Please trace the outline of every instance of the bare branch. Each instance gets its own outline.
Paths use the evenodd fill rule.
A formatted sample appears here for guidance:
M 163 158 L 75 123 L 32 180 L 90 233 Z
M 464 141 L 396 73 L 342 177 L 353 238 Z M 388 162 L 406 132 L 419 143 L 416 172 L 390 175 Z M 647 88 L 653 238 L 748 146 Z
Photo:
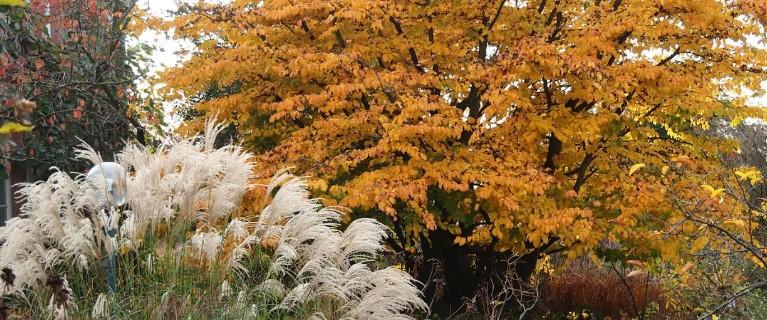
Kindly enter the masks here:
M 712 316 L 729 306 L 735 301 L 745 295 L 757 289 L 767 288 L 767 281 L 762 281 L 742 289 L 725 301 L 712 310 L 704 314 L 697 319 L 699 320 L 712 319 Z

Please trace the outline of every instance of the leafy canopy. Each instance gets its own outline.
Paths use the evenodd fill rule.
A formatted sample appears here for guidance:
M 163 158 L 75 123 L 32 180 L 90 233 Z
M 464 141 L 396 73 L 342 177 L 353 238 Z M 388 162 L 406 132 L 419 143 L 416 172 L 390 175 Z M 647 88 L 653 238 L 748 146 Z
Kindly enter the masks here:
M 720 167 L 720 154 L 737 151 L 737 143 L 703 134 L 712 119 L 722 118 L 736 122 L 748 117 L 764 118 L 762 110 L 747 106 L 743 93 L 765 94 L 760 84 L 767 69 L 767 53 L 763 45 L 767 8 L 762 1 L 669 0 L 521 1 L 251 1 L 234 1 L 225 5 L 203 4 L 182 7 L 173 21 L 151 21 L 154 27 L 173 29 L 177 37 L 193 40 L 197 46 L 192 59 L 163 73 L 166 99 L 186 98 L 197 102 L 188 107 L 202 114 L 217 114 L 229 120 L 247 147 L 260 153 L 259 165 L 274 171 L 286 163 L 317 178 L 315 191 L 344 205 L 392 223 L 402 248 L 421 244 L 435 230 L 449 231 L 454 244 L 523 254 L 530 251 L 563 250 L 572 256 L 593 252 L 603 240 L 610 240 L 634 256 L 659 255 L 675 261 L 683 242 L 665 232 L 686 216 L 672 205 L 671 186 L 689 185 L 701 194 L 708 194 L 699 175 L 686 174 L 688 167 L 700 171 Z M 197 131 L 202 121 L 188 121 L 181 130 Z
M 6 161 L 23 162 L 25 167 L 33 170 L 31 175 L 44 177 L 50 174 L 49 167 L 54 166 L 66 171 L 81 171 L 87 164 L 75 158 L 73 148 L 82 138 L 108 157 L 117 151 L 133 136 L 143 137 L 142 128 L 128 108 L 135 95 L 134 81 L 142 70 L 139 64 L 140 52 L 125 46 L 126 30 L 135 1 L 110 0 L 96 1 L 50 0 L 33 0 L 26 6 L 3 6 L 8 3 L 26 4 L 22 1 L 0 2 L 0 101 L 4 104 L 2 120 L 13 119 L 35 126 L 31 133 L 8 143 L 3 141 L 0 151 L 0 159 Z M 34 102 L 35 108 L 20 108 L 18 104 L 27 104 L 26 100 Z

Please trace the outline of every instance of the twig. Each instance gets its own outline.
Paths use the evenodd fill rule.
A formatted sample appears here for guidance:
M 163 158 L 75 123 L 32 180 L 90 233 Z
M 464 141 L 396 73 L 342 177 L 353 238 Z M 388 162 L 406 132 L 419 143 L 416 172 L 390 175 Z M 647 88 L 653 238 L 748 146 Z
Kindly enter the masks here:
M 699 317 L 698 320 L 710 319 L 715 314 L 725 308 L 736 300 L 754 290 L 762 288 L 767 288 L 767 281 L 762 281 L 742 289 L 738 292 L 712 310 Z
M 611 265 L 612 270 L 616 273 L 621 281 L 625 287 L 628 293 L 631 300 L 633 309 L 634 309 L 635 315 L 640 316 L 639 308 L 638 307 L 637 303 L 630 286 L 623 275 L 617 270 L 614 265 Z

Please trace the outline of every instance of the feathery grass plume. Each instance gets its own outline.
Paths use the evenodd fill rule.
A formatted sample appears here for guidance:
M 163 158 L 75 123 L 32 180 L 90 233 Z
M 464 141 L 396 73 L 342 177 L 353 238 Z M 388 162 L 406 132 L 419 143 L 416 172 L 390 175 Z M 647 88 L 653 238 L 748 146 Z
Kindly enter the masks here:
M 256 235 L 260 237 L 275 235 L 279 238 L 273 253 L 269 276 L 258 288 L 282 299 L 272 312 L 298 313 L 306 312 L 305 316 L 314 319 L 413 319 L 408 313 L 429 309 L 416 286 L 416 281 L 408 274 L 391 267 L 373 271 L 369 266 L 383 248 L 382 241 L 387 235 L 387 227 L 371 219 L 360 219 L 353 221 L 343 232 L 339 229 L 341 214 L 334 209 L 321 207 L 319 201 L 309 198 L 309 193 L 304 180 L 281 171 L 267 187 L 267 195 L 273 194 L 272 201 L 262 212 L 257 223 Z
M 39 309 L 57 319 L 85 317 L 120 317 L 120 306 L 93 286 L 103 286 L 103 281 L 87 281 L 81 274 L 100 276 L 101 265 L 94 263 L 116 247 L 120 248 L 117 263 L 132 263 L 122 268 L 120 283 L 156 300 L 143 316 L 158 317 L 183 309 L 196 310 L 196 293 L 185 291 L 191 283 L 175 282 L 180 277 L 192 277 L 218 296 L 217 303 L 231 303 L 220 310 L 243 316 L 263 317 L 268 311 L 314 319 L 411 319 L 409 313 L 427 309 L 412 277 L 393 268 L 371 270 L 371 264 L 377 259 L 387 232 L 386 227 L 372 219 L 358 219 L 341 230 L 341 214 L 337 209 L 323 207 L 317 199 L 312 199 L 303 180 L 284 172 L 277 174 L 267 188 L 271 200 L 258 217 L 243 217 L 236 211 L 252 179 L 251 155 L 236 146 L 215 147 L 215 137 L 223 128 L 210 120 L 203 135 L 150 149 L 130 143 L 116 158 L 118 163 L 128 170 L 126 209 L 103 208 L 99 200 L 104 186 L 81 175 L 73 177 L 57 170 L 45 181 L 21 185 L 19 196 L 26 201 L 20 217 L 9 220 L 0 230 L 0 297 L 13 294 L 22 296 L 34 290 Z M 254 264 L 266 265 L 258 256 L 246 261 L 259 243 L 274 250 L 266 277 L 249 278 Z M 173 287 L 147 293 L 135 283 L 146 283 L 144 276 L 156 282 L 156 277 L 173 276 Z M 98 164 L 104 160 L 91 148 L 83 144 L 77 152 L 78 156 Z M 115 239 L 106 235 L 106 229 L 118 230 Z M 196 277 L 198 270 L 210 271 L 206 277 Z M 76 299 L 76 294 L 93 295 L 86 299 Z M 50 297 L 36 294 L 42 292 L 54 292 Z M 75 293 L 69 287 L 67 276 L 74 286 Z M 249 283 L 260 283 L 256 288 L 249 288 Z M 48 286 L 51 290 L 36 290 Z
M 127 201 L 132 209 L 131 222 L 122 234 L 134 240 L 142 238 L 147 226 L 165 222 L 178 222 L 189 221 L 198 222 L 204 225 L 213 225 L 228 217 L 239 204 L 252 176 L 252 165 L 249 161 L 251 155 L 235 145 L 214 149 L 213 143 L 223 127 L 209 120 L 204 136 L 179 141 L 172 145 L 161 146 L 153 153 L 140 146 L 130 144 L 118 156 L 119 162 L 134 173 L 128 178 L 128 188 L 132 194 Z
M 46 283 L 51 289 L 53 293 L 50 298 L 48 307 L 53 319 L 60 320 L 68 319 L 67 311 L 68 307 L 73 304 L 72 297 L 71 298 L 72 291 L 69 286 L 68 282 L 66 278 L 58 275 L 50 276 L 46 282 Z
M 241 240 L 245 238 L 251 234 L 248 230 L 249 224 L 245 219 L 239 218 L 233 218 L 229 223 L 226 228 L 225 232 L 226 236 L 234 240 Z
M 252 246 L 257 243 L 257 238 L 251 235 L 246 237 L 241 240 L 234 240 L 237 244 L 233 246 L 229 255 L 228 261 L 226 265 L 229 269 L 235 272 L 244 273 L 248 272 L 247 268 L 243 266 L 241 262 L 251 251 Z
M 127 180 L 129 195 L 127 199 L 131 211 L 125 213 L 125 219 L 120 228 L 120 245 L 129 249 L 136 249 L 140 246 L 149 228 L 171 232 L 177 229 L 184 233 L 193 224 L 195 233 L 188 241 L 187 245 L 209 264 L 215 261 L 238 271 L 246 271 L 239 262 L 247 253 L 254 240 L 249 230 L 254 226 L 243 218 L 235 218 L 225 224 L 239 205 L 252 177 L 251 155 L 237 146 L 214 147 L 215 140 L 223 127 L 211 120 L 207 123 L 205 135 L 180 140 L 170 145 L 163 145 L 153 152 L 144 147 L 130 144 L 117 157 L 119 162 L 131 172 Z M 220 252 L 226 248 L 230 248 L 230 252 Z
M 99 152 L 97 152 L 94 148 L 87 144 L 84 140 L 77 138 L 80 143 L 74 151 L 75 156 L 79 159 L 85 160 L 89 161 L 92 165 L 96 165 L 100 164 L 104 162 Z
M 205 257 L 209 261 L 214 261 L 218 255 L 219 250 L 222 243 L 222 237 L 216 230 L 209 232 L 199 232 L 191 237 L 190 241 L 191 247 L 201 254 L 201 257 Z
M 52 271 L 73 266 L 86 270 L 92 261 L 98 259 L 118 245 L 128 250 L 140 248 L 149 228 L 165 224 L 167 229 L 186 231 L 190 223 L 194 228 L 194 237 L 171 238 L 169 234 L 155 234 L 172 247 L 187 246 L 197 250 L 208 266 L 217 263 L 242 272 L 248 272 L 240 262 L 248 253 L 256 238 L 250 232 L 255 226 L 244 219 L 233 219 L 227 224 L 231 214 L 239 205 L 252 177 L 251 155 L 234 145 L 215 149 L 214 140 L 223 127 L 210 121 L 203 136 L 178 141 L 172 145 L 160 146 L 155 153 L 144 147 L 130 144 L 117 157 L 118 161 L 131 172 L 127 180 L 129 210 L 103 209 L 99 204 L 99 198 L 104 189 L 103 179 L 87 179 L 82 175 L 72 176 L 57 170 L 45 181 L 21 184 L 17 196 L 26 203 L 21 207 L 21 216 L 7 221 L 6 226 L 0 228 L 0 266 L 3 278 L 0 295 L 23 294 L 25 289 L 36 289 L 45 284 Z M 76 153 L 79 158 L 90 161 L 95 165 L 103 162 L 101 156 L 90 146 L 82 143 Z M 66 316 L 66 303 L 54 303 L 49 310 L 58 317 Z M 109 227 L 119 230 L 116 244 L 104 231 Z M 224 240 L 228 241 L 230 252 L 222 253 Z M 67 288 L 58 292 L 72 292 Z
M 101 224 L 97 216 L 86 217 L 83 212 L 96 212 L 97 197 L 93 190 L 86 185 L 81 177 L 74 179 L 62 172 L 56 171 L 46 181 L 20 184 L 18 195 L 25 203 L 21 208 L 21 216 L 8 221 L 5 227 L 0 228 L 0 268 L 7 269 L 14 277 L 13 284 L 5 286 L 0 290 L 0 294 L 20 294 L 26 288 L 36 288 L 43 284 L 47 272 L 64 262 L 82 269 L 87 268 L 90 260 L 99 257 L 98 244 L 106 241 L 93 225 Z
M 18 295 L 25 299 L 29 290 L 38 290 L 44 285 L 49 286 L 53 292 L 47 307 L 52 318 L 63 319 L 67 317 L 68 308 L 72 305 L 71 294 L 65 275 L 57 275 L 59 271 L 73 268 L 81 271 L 89 268 L 92 261 L 99 259 L 103 254 L 102 248 L 109 248 L 112 244 L 102 229 L 108 222 L 104 211 L 99 210 L 97 189 L 80 174 L 74 178 L 54 168 L 53 172 L 46 181 L 19 184 L 17 195 L 24 203 L 20 209 L 21 215 L 6 222 L 6 226 L 0 228 L 0 268 L 3 272 L 4 285 L 0 286 L 0 297 L 8 295 Z M 81 156 L 100 161 L 100 157 L 90 149 L 84 147 Z
M 93 308 L 91 314 L 91 319 L 96 319 L 109 318 L 108 307 L 108 296 L 102 292 L 98 296 L 95 303 L 94 302 Z
M 221 284 L 219 291 L 219 301 L 227 297 L 231 296 L 233 292 L 231 286 L 227 280 L 224 280 Z
M 4 242 L 0 250 L 0 268 L 3 272 L 3 280 L 0 289 L 0 296 L 11 294 L 22 293 L 23 288 L 41 285 L 45 277 L 45 268 L 43 257 L 47 255 L 46 249 L 39 244 L 45 239 L 44 231 L 31 219 L 14 218 L 7 221 L 5 226 L 0 228 L 0 242 Z

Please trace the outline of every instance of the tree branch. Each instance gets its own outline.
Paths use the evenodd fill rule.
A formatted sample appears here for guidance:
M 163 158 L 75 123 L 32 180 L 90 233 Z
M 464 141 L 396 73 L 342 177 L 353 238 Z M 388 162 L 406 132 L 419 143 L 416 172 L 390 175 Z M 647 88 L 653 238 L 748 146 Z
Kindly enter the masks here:
M 575 184 L 574 183 L 573 190 L 579 192 L 581 188 L 585 182 L 588 177 L 587 174 L 589 166 L 596 157 L 595 154 L 587 153 L 578 169 L 578 173 Z
M 410 55 L 411 61 L 416 69 L 421 73 L 425 73 L 425 71 L 424 67 L 420 65 L 415 49 L 412 47 L 408 47 L 408 51 Z
M 762 281 L 742 289 L 735 294 L 727 300 L 716 307 L 712 310 L 704 314 L 697 319 L 699 320 L 703 320 L 712 318 L 712 316 L 725 308 L 733 303 L 734 301 L 756 289 L 767 288 L 767 281 Z
M 615 0 L 614 4 L 613 5 L 613 10 L 616 11 L 617 11 L 622 2 L 622 0 Z
M 484 90 L 480 90 L 477 86 L 471 84 L 469 93 L 465 99 L 456 105 L 457 109 L 464 111 L 468 108 L 469 110 L 469 117 L 478 118 L 480 111 L 481 104 L 480 101 L 481 96 L 484 92 Z M 461 136 L 459 141 L 464 144 L 468 143 L 470 138 L 473 133 L 473 129 L 462 130 Z
M 557 167 L 554 160 L 556 156 L 560 154 L 562 150 L 562 141 L 557 138 L 555 134 L 551 132 L 548 139 L 549 143 L 547 154 L 543 167 L 549 171 L 553 173 Z M 542 84 L 547 106 L 547 110 L 553 109 L 555 105 L 555 101 L 553 100 L 553 96 L 550 89 L 548 80 L 546 78 L 542 78 Z
M 310 30 L 305 20 L 302 20 L 301 22 L 301 26 L 303 30 L 307 33 L 312 41 L 315 40 L 315 36 L 314 35 Z
M 611 269 L 616 273 L 627 291 L 631 300 L 634 311 L 637 316 L 640 314 L 639 309 L 637 303 L 630 286 L 623 275 L 617 269 L 614 265 L 611 265 Z
M 739 245 L 750 252 L 762 265 L 767 265 L 767 262 L 760 251 L 752 246 L 745 240 L 739 237 L 731 232 L 716 224 L 693 216 L 690 212 L 681 207 L 678 202 L 675 201 L 674 204 L 689 220 L 693 221 L 714 229 L 724 234 L 729 238 L 734 241 Z
M 487 27 L 487 32 L 490 32 L 497 21 L 506 2 L 506 0 L 501 0 L 499 5 L 497 9 L 494 17 L 486 27 Z
M 541 14 L 545 8 L 545 7 L 547 0 L 541 0 L 541 1 L 538 7 L 538 13 Z
M 656 66 L 660 66 L 664 65 L 669 62 L 680 53 L 680 50 L 681 46 L 679 47 L 677 47 L 673 53 L 659 62 Z
M 421 73 L 425 73 L 425 68 L 421 65 L 419 61 L 414 47 L 410 46 L 408 49 L 411 61 L 416 69 Z M 389 20 L 393 25 L 399 36 L 400 35 L 407 40 L 407 36 L 405 35 L 400 22 L 393 16 L 389 16 Z
M 550 133 L 549 138 L 548 136 L 549 144 L 547 154 L 543 167 L 552 173 L 557 169 L 555 162 L 555 157 L 561 153 L 562 149 L 562 141 L 558 139 L 554 133 Z
M 344 39 L 339 29 L 334 32 L 336 39 L 337 43 L 338 43 L 342 50 L 346 48 L 346 44 Z

